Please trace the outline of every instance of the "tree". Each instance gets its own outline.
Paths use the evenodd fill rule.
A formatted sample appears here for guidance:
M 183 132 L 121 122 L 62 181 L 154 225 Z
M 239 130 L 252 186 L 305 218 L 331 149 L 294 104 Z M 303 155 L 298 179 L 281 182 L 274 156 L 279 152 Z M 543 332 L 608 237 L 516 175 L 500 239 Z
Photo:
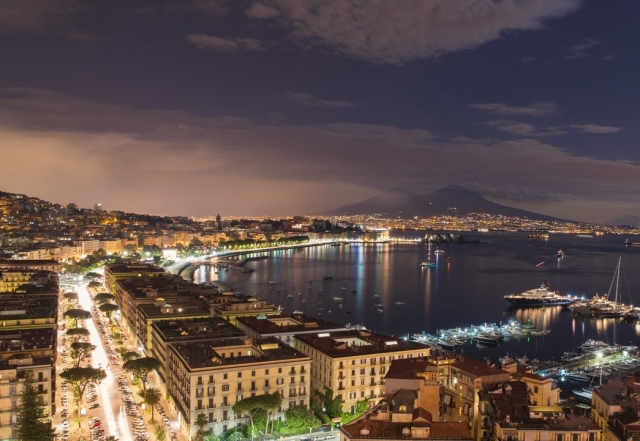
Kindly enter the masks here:
M 78 300 L 78 294 L 75 292 L 67 292 L 62 296 L 70 302 L 73 301 Z
M 140 355 L 138 352 L 134 351 L 126 351 L 121 354 L 121 356 L 124 363 L 125 361 L 125 363 L 130 360 L 136 359 L 140 357 Z
M 104 303 L 97 308 L 106 315 L 110 323 L 111 323 L 111 318 L 113 313 L 119 310 L 119 308 L 117 305 L 109 303 Z
M 108 293 L 99 293 L 94 296 L 94 300 L 99 303 L 101 304 L 108 303 L 115 303 L 116 299 L 117 298 L 113 295 Z
M 89 354 L 96 349 L 96 346 L 90 343 L 82 342 L 75 342 L 70 345 L 71 351 L 71 357 L 76 360 L 76 367 L 79 367 L 80 361 L 88 354 Z
M 71 328 L 66 331 L 66 335 L 72 337 L 77 337 L 82 338 L 87 337 L 90 335 L 90 331 L 88 329 L 84 328 L 80 327 L 82 328 Z
M 89 272 L 85 275 L 85 279 L 102 279 L 103 276 L 101 274 L 94 272 Z
M 163 425 L 158 425 L 154 430 L 155 438 L 156 436 L 156 441 L 165 441 L 166 439 L 166 430 Z
M 198 427 L 198 436 L 200 440 L 201 441 L 203 441 L 204 435 L 204 428 L 209 422 L 207 416 L 203 413 L 201 413 L 196 416 L 195 422 L 194 420 L 194 425 Z
M 75 325 L 74 327 L 78 328 L 78 321 L 81 320 L 85 320 L 90 318 L 92 314 L 88 311 L 81 309 L 69 309 L 63 313 L 63 317 L 69 318 L 75 321 Z
M 310 428 L 314 429 L 320 426 L 321 422 L 307 406 L 301 405 L 303 406 L 295 406 L 285 411 L 285 423 L 281 430 L 282 435 L 292 434 L 296 435 L 306 433 L 308 433 Z
M 236 402 L 232 407 L 233 412 L 237 415 L 242 415 L 243 413 L 247 413 L 250 419 L 251 425 L 251 434 L 252 440 L 254 435 L 254 427 L 253 418 L 257 411 L 262 410 L 268 411 L 279 407 L 282 402 L 282 398 L 278 392 L 272 393 L 266 393 L 266 394 L 248 397 Z
M 317 390 L 314 391 L 316 395 L 320 398 L 323 410 L 323 411 L 329 418 L 333 418 L 340 417 L 342 413 L 342 399 L 341 394 L 334 398 L 332 390 L 326 386 L 324 388 L 324 393 Z
M 95 289 L 100 288 L 101 284 L 100 282 L 96 281 L 92 281 L 88 283 L 87 288 L 90 289 Z
M 203 441 L 222 441 L 222 439 L 220 435 L 216 435 L 211 432 L 208 432 L 204 434 Z
M 77 404 L 81 401 L 88 384 L 92 383 L 97 385 L 106 378 L 106 374 L 104 370 L 95 368 L 89 368 L 74 367 L 66 369 L 60 373 L 60 378 L 61 378 L 74 386 L 76 390 Z
M 25 373 L 25 379 L 20 397 L 20 404 L 18 408 L 17 424 L 18 426 L 18 439 L 22 441 L 53 441 L 55 438 L 55 430 L 51 429 L 51 423 L 49 418 L 45 415 L 43 395 L 39 393 L 36 387 L 33 371 L 27 370 Z
M 157 359 L 153 357 L 143 357 L 141 358 L 133 359 L 129 360 L 123 364 L 123 368 L 127 371 L 133 372 L 133 374 L 142 380 L 143 391 L 144 389 L 146 392 L 146 384 L 149 373 L 156 370 L 160 368 L 161 362 Z
M 157 404 L 161 402 L 162 395 L 159 389 L 155 388 L 151 388 L 147 390 L 143 390 L 138 393 L 143 399 L 147 406 L 151 407 L 152 414 L 151 423 L 154 424 L 154 409 Z

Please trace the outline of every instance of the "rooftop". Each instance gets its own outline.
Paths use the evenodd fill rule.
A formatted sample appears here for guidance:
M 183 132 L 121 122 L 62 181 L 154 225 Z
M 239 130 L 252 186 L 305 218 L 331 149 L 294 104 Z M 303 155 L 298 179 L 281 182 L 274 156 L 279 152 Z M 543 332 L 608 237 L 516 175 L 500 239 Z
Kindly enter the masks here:
M 497 375 L 506 374 L 508 379 L 509 373 L 493 365 L 489 365 L 485 362 L 477 360 L 472 358 L 460 356 L 452 365 L 452 366 L 465 373 L 475 377 L 483 377 Z
M 232 338 L 211 342 L 174 343 L 171 350 L 185 360 L 190 369 L 215 368 L 246 364 L 267 363 L 275 361 L 296 360 L 310 360 L 307 356 L 288 346 L 274 337 L 264 339 Z
M 299 314 L 284 315 L 265 317 L 255 316 L 239 317 L 237 322 L 244 325 L 257 333 L 264 335 L 288 333 L 315 333 L 319 331 L 340 331 L 345 329 L 344 325 L 339 324 Z
M 610 405 L 621 405 L 627 402 L 629 400 L 626 396 L 626 388 L 622 382 L 618 379 L 614 380 L 612 378 L 609 382 L 598 387 L 593 389 L 593 394 L 598 395 L 606 403 Z
M 170 304 L 165 304 L 157 307 L 155 304 L 146 304 L 138 305 L 138 309 L 141 311 L 143 316 L 148 319 L 159 318 L 168 318 L 171 316 L 201 316 L 210 314 L 208 308 L 205 308 L 202 302 L 188 299 L 179 299 L 178 301 L 174 301 Z
M 129 273 L 133 274 L 150 273 L 163 273 L 167 272 L 163 269 L 150 264 L 136 263 L 137 264 L 115 263 L 105 265 L 105 273 L 109 272 L 113 274 L 124 274 Z
M 164 320 L 154 322 L 153 327 L 163 340 L 171 342 L 178 341 L 183 341 L 206 340 L 218 338 L 233 337 L 243 337 L 244 335 L 241 331 L 222 318 L 216 317 L 185 320 Z
M 433 369 L 436 365 L 424 358 L 406 358 L 404 359 L 395 359 L 391 364 L 387 373 L 384 378 L 387 379 L 413 379 L 422 378 L 418 374 L 426 372 L 428 368 Z
M 310 334 L 298 334 L 294 337 L 300 341 L 333 358 L 346 357 L 357 355 L 381 354 L 401 351 L 418 350 L 423 349 L 426 357 L 429 353 L 430 346 L 423 344 L 369 331 L 359 330 L 344 330 L 337 332 L 325 332 Z
M 472 438 L 466 423 L 462 422 L 429 422 L 422 418 L 415 424 L 412 422 L 393 422 L 385 420 L 377 420 L 367 418 L 376 411 L 374 411 L 355 421 L 342 426 L 340 430 L 349 435 L 349 438 L 360 439 L 374 439 L 378 438 L 389 439 L 428 439 L 435 440 L 442 439 L 471 440 Z M 421 428 L 426 427 L 430 427 L 430 431 L 424 433 L 429 435 L 418 437 L 403 434 L 404 429 L 411 429 L 412 425 Z

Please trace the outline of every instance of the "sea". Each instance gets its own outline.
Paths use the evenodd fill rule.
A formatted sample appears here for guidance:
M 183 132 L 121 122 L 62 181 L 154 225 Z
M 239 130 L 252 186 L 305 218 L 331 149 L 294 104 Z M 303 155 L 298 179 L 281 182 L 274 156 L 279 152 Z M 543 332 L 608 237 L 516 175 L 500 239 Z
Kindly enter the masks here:
M 420 267 L 420 263 L 427 260 L 429 249 L 426 243 L 395 242 L 375 244 L 327 245 L 269 252 L 266 259 L 250 261 L 247 265 L 253 272 L 247 273 L 202 266 L 193 274 L 196 283 L 218 280 L 232 287 L 235 291 L 265 299 L 283 307 L 286 314 L 299 310 L 307 315 L 346 325 L 361 324 L 374 331 L 407 338 L 425 332 L 435 335 L 440 329 L 461 328 L 488 323 L 503 324 L 511 319 L 551 331 L 545 336 L 511 339 L 493 347 L 480 347 L 469 341 L 461 350 L 465 354 L 496 363 L 500 355 L 559 360 L 564 351 L 574 351 L 589 338 L 622 345 L 640 343 L 640 324 L 623 322 L 619 319 L 601 319 L 577 316 L 562 307 L 518 308 L 510 306 L 503 296 L 536 288 L 545 282 L 553 291 L 589 298 L 597 293 L 615 295 L 614 272 L 621 258 L 621 268 L 618 290 L 622 303 L 640 304 L 640 247 L 624 246 L 625 236 L 609 235 L 604 236 L 551 234 L 549 240 L 529 239 L 527 233 L 506 233 L 464 233 L 465 239 L 481 241 L 477 243 L 432 245 L 432 252 L 438 249 L 443 252 L 431 255 L 437 266 L 433 268 Z M 398 232 L 393 236 L 411 239 L 424 237 L 425 232 Z M 556 257 L 561 248 L 564 258 Z

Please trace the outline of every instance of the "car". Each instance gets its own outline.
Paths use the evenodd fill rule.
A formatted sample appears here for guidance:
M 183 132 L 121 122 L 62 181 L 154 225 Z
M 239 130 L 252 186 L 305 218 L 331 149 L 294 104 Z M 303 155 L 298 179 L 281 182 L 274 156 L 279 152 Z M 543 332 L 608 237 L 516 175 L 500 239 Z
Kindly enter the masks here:
M 100 406 L 99 403 L 95 403 L 93 404 L 88 408 L 90 409 L 94 409 L 99 407 Z

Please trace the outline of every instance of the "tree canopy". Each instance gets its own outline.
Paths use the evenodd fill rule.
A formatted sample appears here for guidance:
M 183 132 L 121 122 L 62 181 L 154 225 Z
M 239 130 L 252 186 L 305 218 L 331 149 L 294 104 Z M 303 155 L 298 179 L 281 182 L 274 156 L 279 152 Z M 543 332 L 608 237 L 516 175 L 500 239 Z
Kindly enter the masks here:
M 90 335 L 90 331 L 85 328 L 82 327 L 78 328 L 71 328 L 66 331 L 66 335 L 68 336 L 77 337 L 87 337 Z
M 194 425 L 198 427 L 198 438 L 202 441 L 204 437 L 204 428 L 209 422 L 207 416 L 203 413 L 201 413 L 196 416 L 195 422 L 194 420 Z
M 139 391 L 139 395 L 143 398 L 143 400 L 146 404 L 151 407 L 152 415 L 151 422 L 155 421 L 154 420 L 154 411 L 155 407 L 161 400 L 162 394 L 158 388 L 149 388 L 151 389 Z
M 110 323 L 111 321 L 111 317 L 113 313 L 119 310 L 119 308 L 117 305 L 109 303 L 104 303 L 97 308 L 106 315 L 109 321 Z
M 71 351 L 71 357 L 76 360 L 76 367 L 78 367 L 82 359 L 88 354 L 95 350 L 96 346 L 90 343 L 84 342 L 75 342 L 70 345 Z
M 245 413 L 247 413 L 250 419 L 251 425 L 251 436 L 254 437 L 254 428 L 253 417 L 257 411 L 262 410 L 266 411 L 278 408 L 282 403 L 282 396 L 277 392 L 272 393 L 268 393 L 261 395 L 251 396 L 238 401 L 231 407 L 235 415 L 241 416 Z
M 73 319 L 75 321 L 75 325 L 74 327 L 78 328 L 78 321 L 81 320 L 85 320 L 90 318 L 92 314 L 88 311 L 81 309 L 69 309 L 63 313 L 63 316 L 67 318 Z
M 63 297 L 68 300 L 77 300 L 78 298 L 78 294 L 75 292 L 68 292 L 64 293 Z
M 281 428 L 280 432 L 284 435 L 288 435 L 290 434 L 297 435 L 309 432 L 309 428 L 314 429 L 322 425 L 321 421 L 314 415 L 316 414 L 306 406 L 302 405 L 303 406 L 295 406 L 285 411 L 285 423 Z
M 315 390 L 316 395 L 320 398 L 323 408 L 323 412 L 331 418 L 341 417 L 342 413 L 342 399 L 341 394 L 334 398 L 333 391 L 329 388 L 325 386 L 324 389 L 324 393 L 317 390 Z
M 53 441 L 55 438 L 55 430 L 50 428 L 50 420 L 45 414 L 44 407 L 45 405 L 43 395 L 39 393 L 36 387 L 33 371 L 27 370 L 25 373 L 25 379 L 20 397 L 20 402 L 17 419 L 18 439 L 22 441 Z
M 123 364 L 123 369 L 132 372 L 136 376 L 142 380 L 143 391 L 144 389 L 146 392 L 146 384 L 149 373 L 156 370 L 160 368 L 161 362 L 157 359 L 153 357 L 142 357 L 138 358 L 129 360 Z
M 76 388 L 77 395 L 77 403 L 79 403 L 83 396 L 87 385 L 91 383 L 98 384 L 106 378 L 106 372 L 101 369 L 85 367 L 86 368 L 77 367 L 74 367 L 63 370 L 60 374 L 60 378 L 70 383 Z
M 134 351 L 125 351 L 121 353 L 121 355 L 122 359 L 125 363 L 130 360 L 139 358 L 140 356 L 140 354 L 138 352 Z
M 117 298 L 113 295 L 108 293 L 99 293 L 94 296 L 94 300 L 99 303 L 101 304 L 106 303 L 115 303 L 116 299 Z

